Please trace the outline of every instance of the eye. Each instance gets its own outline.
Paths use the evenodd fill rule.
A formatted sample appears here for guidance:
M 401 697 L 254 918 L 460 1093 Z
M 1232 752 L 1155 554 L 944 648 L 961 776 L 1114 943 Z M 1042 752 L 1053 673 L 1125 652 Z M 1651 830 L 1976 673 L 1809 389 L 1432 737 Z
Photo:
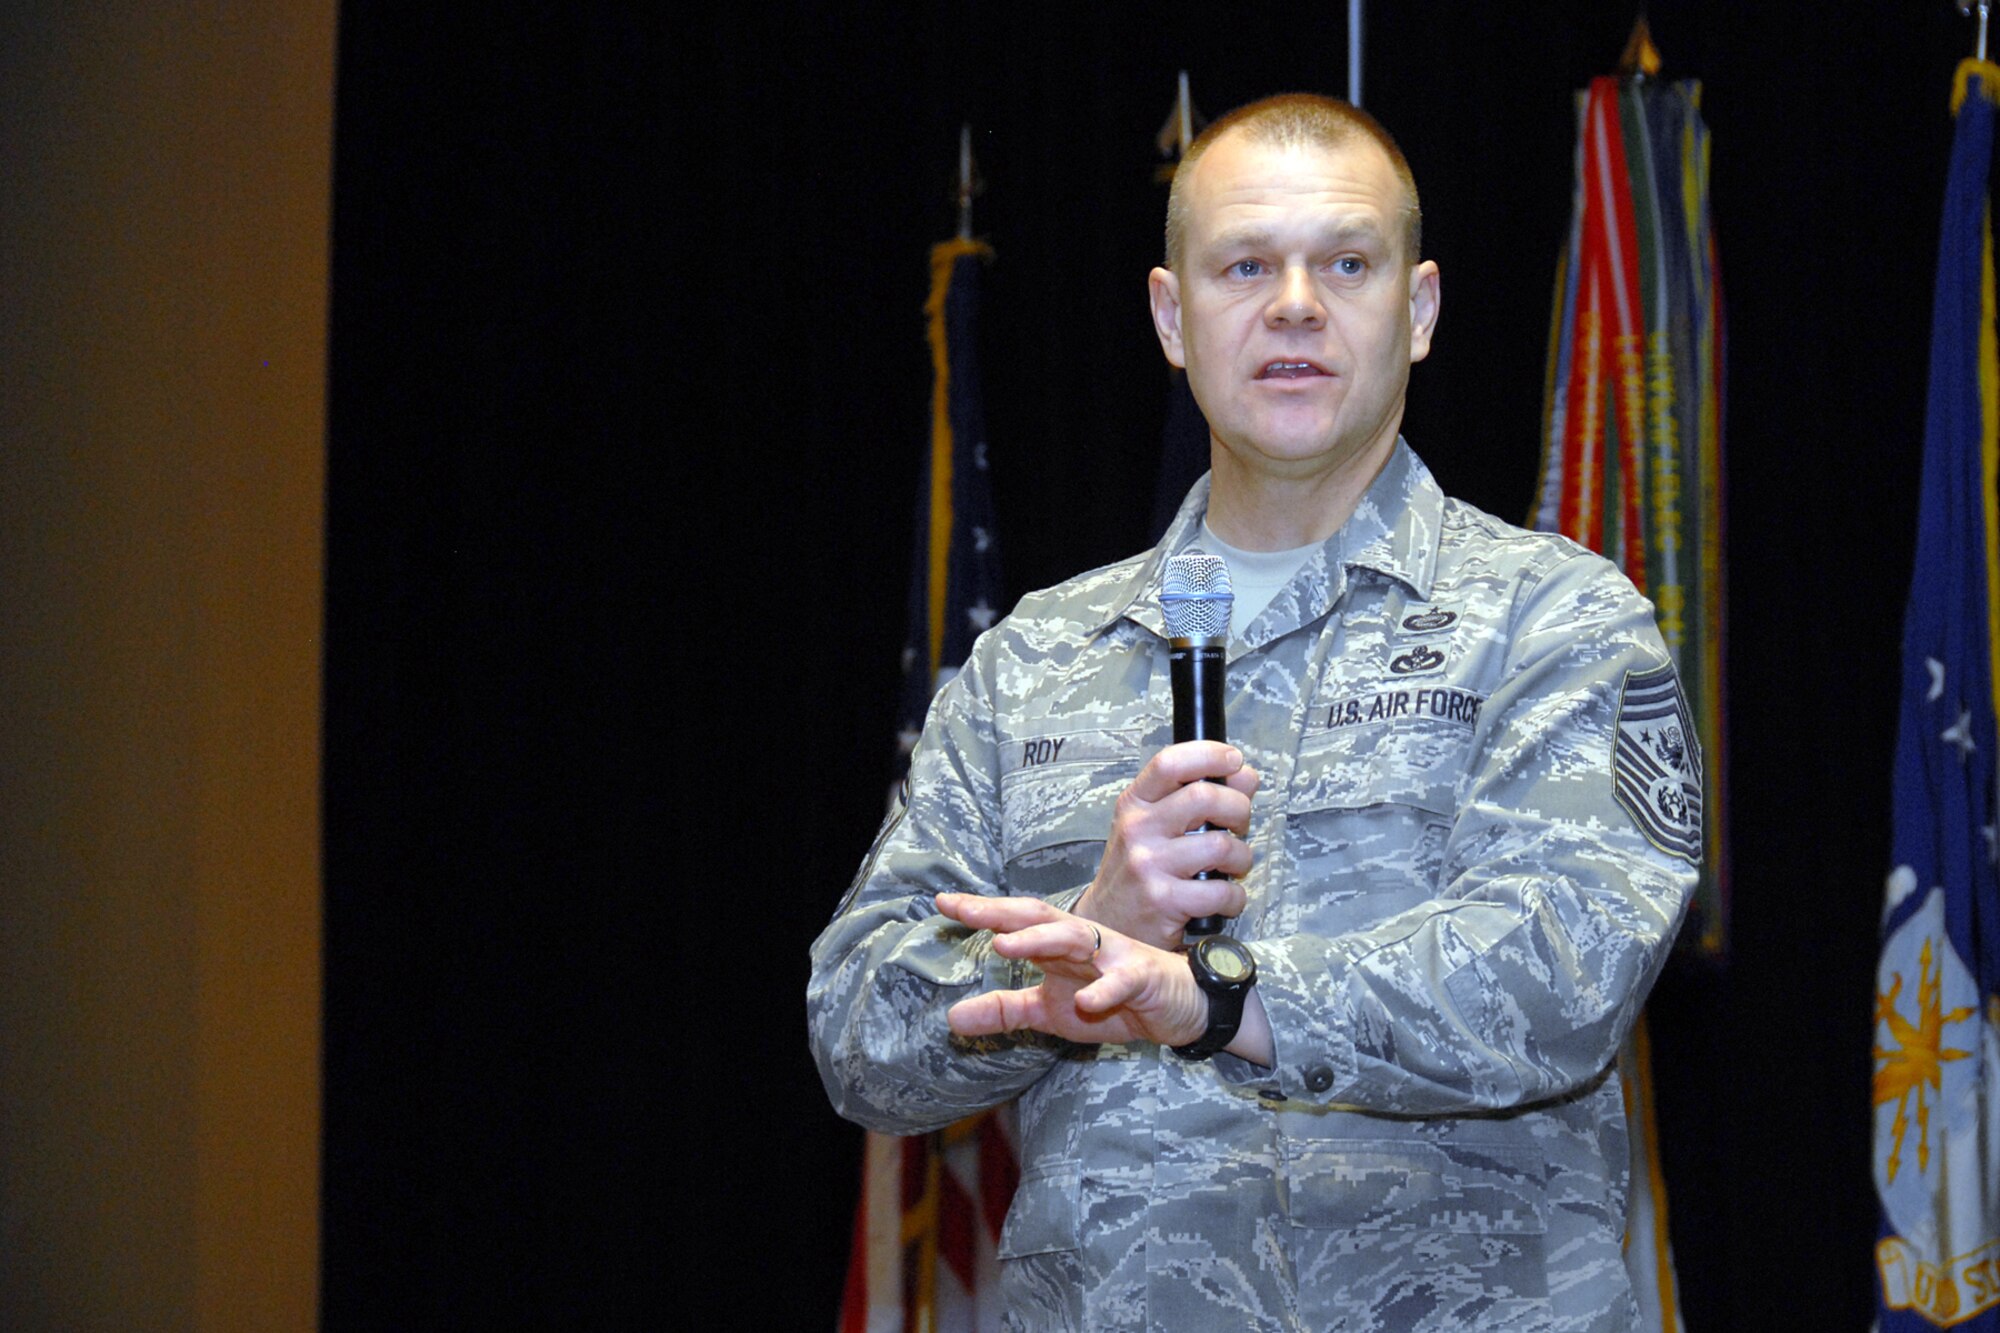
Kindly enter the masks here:
M 1239 278 L 1248 278 L 1255 277 L 1263 271 L 1263 266 L 1260 261 L 1253 259 L 1242 259 L 1232 263 L 1227 270 L 1229 276 Z
M 1332 269 L 1341 276 L 1352 277 L 1361 275 L 1365 270 L 1365 262 L 1357 256 L 1344 256 L 1334 261 Z

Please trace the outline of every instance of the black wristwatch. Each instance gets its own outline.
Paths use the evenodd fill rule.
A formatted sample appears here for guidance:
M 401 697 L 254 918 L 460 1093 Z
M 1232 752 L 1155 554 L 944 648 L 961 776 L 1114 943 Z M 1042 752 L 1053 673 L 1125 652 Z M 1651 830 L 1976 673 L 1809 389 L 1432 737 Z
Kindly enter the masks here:
M 1192 1043 L 1172 1048 L 1184 1060 L 1205 1060 L 1228 1045 L 1238 1031 L 1246 998 L 1256 979 L 1256 961 L 1246 944 L 1228 936 L 1214 935 L 1197 939 L 1186 953 L 1197 985 L 1208 997 L 1209 1010 L 1207 1030 Z

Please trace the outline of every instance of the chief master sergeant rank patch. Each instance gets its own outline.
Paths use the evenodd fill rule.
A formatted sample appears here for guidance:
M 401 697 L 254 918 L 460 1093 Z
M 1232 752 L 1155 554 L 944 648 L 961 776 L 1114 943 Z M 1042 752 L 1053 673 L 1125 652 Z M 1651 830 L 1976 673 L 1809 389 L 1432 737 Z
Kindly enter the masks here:
M 1628 673 L 1622 691 L 1613 752 L 1614 795 L 1653 845 L 1698 865 L 1702 855 L 1702 765 L 1694 730 L 1674 669 L 1669 663 L 1648 671 Z

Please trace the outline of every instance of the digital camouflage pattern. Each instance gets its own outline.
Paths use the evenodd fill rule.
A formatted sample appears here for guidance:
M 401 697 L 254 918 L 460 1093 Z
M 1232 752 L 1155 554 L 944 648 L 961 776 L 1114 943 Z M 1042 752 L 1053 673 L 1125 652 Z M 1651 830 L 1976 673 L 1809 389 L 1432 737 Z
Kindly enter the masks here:
M 935 913 L 934 893 L 1034 894 L 1069 908 L 1092 878 L 1118 795 L 1172 735 L 1167 649 L 1156 586 L 1165 558 L 1198 537 L 1208 482 L 1198 484 L 1158 549 L 1023 599 L 936 700 L 907 787 L 838 913 L 814 946 L 808 1008 L 815 1054 L 837 1110 L 868 1127 L 911 1134 L 1018 1097 L 1023 1177 L 1000 1243 L 1010 1327 L 1024 1329 L 1623 1329 L 1638 1318 L 1622 1257 L 1629 1151 L 1614 1059 L 1682 919 L 1694 866 L 1649 839 L 1614 793 L 1613 754 L 1626 680 L 1667 663 L 1650 606 L 1608 562 L 1565 539 L 1521 530 L 1447 497 L 1401 442 L 1354 515 L 1229 648 L 1228 735 L 1264 777 L 1253 804 L 1247 910 L 1229 929 L 1255 952 L 1278 1060 L 1270 1071 L 1227 1055 L 1191 1064 L 1152 1044 L 1085 1047 L 1034 1034 L 969 1041 L 949 1035 L 944 1011 L 976 988 L 1032 985 L 1034 969 L 998 957 L 989 939 Z

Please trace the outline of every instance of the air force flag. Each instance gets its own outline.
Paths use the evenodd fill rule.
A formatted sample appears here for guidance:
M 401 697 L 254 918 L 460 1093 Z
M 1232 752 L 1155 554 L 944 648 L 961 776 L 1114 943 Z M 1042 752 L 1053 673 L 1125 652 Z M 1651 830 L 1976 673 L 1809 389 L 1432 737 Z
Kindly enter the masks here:
M 1935 298 L 1917 549 L 1902 650 L 1903 686 L 1894 772 L 1893 839 L 1874 1012 L 1874 1179 L 1881 1205 L 1876 1259 L 1882 1333 L 1950 1327 L 2000 1330 L 2000 1040 L 2000 896 L 1995 867 L 1995 715 L 1992 674 L 1995 606 L 1995 414 L 1994 285 L 1987 218 L 1988 176 L 2000 67 L 1967 61 L 1958 72 L 1957 121 L 1944 213 Z

